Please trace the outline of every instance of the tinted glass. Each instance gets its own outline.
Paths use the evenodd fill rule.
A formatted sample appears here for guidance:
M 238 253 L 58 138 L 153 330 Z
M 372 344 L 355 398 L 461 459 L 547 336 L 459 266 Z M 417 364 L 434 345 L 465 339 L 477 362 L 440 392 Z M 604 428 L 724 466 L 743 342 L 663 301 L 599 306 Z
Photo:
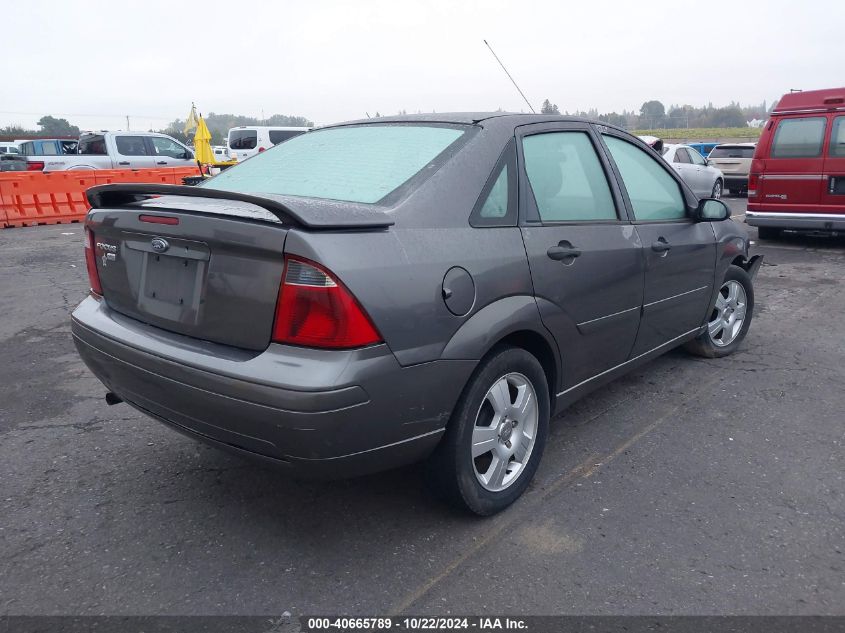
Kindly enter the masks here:
M 104 137 L 100 135 L 89 135 L 81 138 L 79 142 L 78 151 L 79 154 L 92 155 L 107 155 Z
M 607 180 L 595 150 L 587 134 L 583 132 L 557 132 L 529 136 L 522 139 L 526 173 L 531 186 L 541 219 L 545 222 L 607 220 L 617 220 L 615 207 Z
M 696 150 L 692 148 L 688 148 L 688 153 L 691 159 L 693 164 L 700 165 L 705 165 L 706 162 L 702 155 Z
M 304 133 L 303 131 L 291 131 L 273 130 L 269 130 L 269 136 L 270 142 L 275 145 L 280 143 L 284 141 Z
M 677 148 L 675 154 L 673 162 L 676 163 L 691 163 L 689 154 L 685 148 Z
M 59 154 L 56 142 L 52 141 L 44 141 L 36 144 L 39 148 L 38 155 L 55 155 Z
M 826 123 L 826 117 L 805 117 L 781 120 L 777 127 L 772 145 L 771 154 L 772 158 L 784 158 L 817 157 L 821 155 L 823 141 Z
M 480 211 L 481 218 L 502 218 L 507 215 L 508 207 L 508 165 L 505 164 L 490 191 Z
M 845 117 L 839 116 L 834 118 L 832 129 L 829 154 L 833 157 L 845 157 Z
M 750 146 L 743 147 L 717 147 L 712 150 L 709 155 L 709 158 L 753 158 L 755 148 Z
M 68 140 L 66 141 L 61 141 L 62 153 L 68 155 L 77 153 L 78 141 L 72 140 Z
M 212 188 L 232 191 L 294 195 L 374 204 L 396 190 L 427 167 L 444 151 L 466 134 L 466 128 L 425 125 L 364 125 L 325 129 L 300 135 L 221 173 L 207 184 Z
M 605 141 L 618 168 L 622 178 L 637 220 L 672 220 L 686 217 L 686 208 L 679 184 L 672 177 L 658 162 L 654 157 L 630 143 L 612 136 L 604 136 Z
M 20 150 L 23 155 L 34 155 L 34 146 L 32 142 L 28 142 L 20 144 Z
M 146 156 L 150 154 L 144 141 L 144 137 L 138 136 L 115 136 L 115 141 L 118 153 L 125 156 Z
M 257 132 L 254 130 L 232 130 L 229 134 L 229 147 L 232 149 L 238 149 L 242 150 L 247 149 L 254 149 L 257 144 Z
M 160 137 L 151 137 L 153 147 L 157 156 L 164 156 L 176 159 L 182 159 L 186 158 L 186 149 L 171 139 Z

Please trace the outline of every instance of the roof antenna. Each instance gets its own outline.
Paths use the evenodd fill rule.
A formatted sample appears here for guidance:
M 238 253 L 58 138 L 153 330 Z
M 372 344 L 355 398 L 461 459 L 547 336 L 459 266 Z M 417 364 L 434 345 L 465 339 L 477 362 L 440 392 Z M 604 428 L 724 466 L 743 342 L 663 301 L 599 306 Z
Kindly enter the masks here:
M 519 93 L 525 101 L 532 113 L 536 113 L 533 107 L 525 96 L 524 94 L 499 58 L 485 39 L 484 43 L 488 48 L 491 52 L 496 60 L 502 68 Z

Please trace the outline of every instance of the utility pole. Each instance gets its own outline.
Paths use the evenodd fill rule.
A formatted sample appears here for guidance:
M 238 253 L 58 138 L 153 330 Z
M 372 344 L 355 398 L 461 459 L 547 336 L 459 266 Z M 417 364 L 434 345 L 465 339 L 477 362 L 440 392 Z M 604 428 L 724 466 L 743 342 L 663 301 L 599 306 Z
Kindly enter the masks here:
M 127 131 L 130 131 L 130 122 L 129 115 L 126 115 L 126 121 Z

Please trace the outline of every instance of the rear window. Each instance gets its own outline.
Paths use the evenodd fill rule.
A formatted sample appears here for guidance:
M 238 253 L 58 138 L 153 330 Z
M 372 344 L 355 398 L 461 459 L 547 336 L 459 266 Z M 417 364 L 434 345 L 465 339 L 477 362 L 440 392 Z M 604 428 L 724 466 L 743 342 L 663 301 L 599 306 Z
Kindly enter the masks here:
M 231 191 L 311 197 L 372 204 L 381 201 L 417 176 L 421 179 L 430 174 L 462 145 L 469 128 L 465 126 L 402 124 L 374 124 L 319 130 L 300 135 L 223 172 L 208 182 L 210 188 Z
M 234 149 L 247 150 L 256 148 L 257 142 L 257 132 L 254 130 L 232 130 L 229 134 L 229 148 Z
M 753 158 L 755 148 L 750 146 L 744 146 L 740 147 L 717 147 L 712 150 L 709 155 L 709 158 Z
M 92 135 L 80 138 L 78 149 L 78 153 L 82 155 L 107 155 L 105 140 L 102 135 Z
M 817 157 L 821 155 L 826 123 L 826 117 L 805 117 L 801 118 L 791 118 L 781 120 L 777 127 L 772 145 L 771 158 L 800 158 Z
M 294 137 L 304 133 L 304 131 L 290 130 L 286 131 L 280 130 L 269 130 L 269 139 L 271 143 L 275 145 Z

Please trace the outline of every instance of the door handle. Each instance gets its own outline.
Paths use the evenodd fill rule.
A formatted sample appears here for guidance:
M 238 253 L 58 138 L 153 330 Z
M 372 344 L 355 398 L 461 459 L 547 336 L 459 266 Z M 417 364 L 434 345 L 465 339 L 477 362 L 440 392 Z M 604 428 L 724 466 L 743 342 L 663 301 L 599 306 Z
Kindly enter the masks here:
M 127 166 L 131 165 L 130 164 L 130 162 L 126 161 L 125 161 L 118 162 L 118 165 Z
M 651 247 L 654 252 L 661 253 L 667 253 L 671 249 L 671 245 L 661 236 L 658 240 L 653 243 Z
M 167 165 L 167 162 L 165 161 L 159 161 L 155 164 L 160 165 Z
M 547 256 L 552 259 L 558 261 L 562 261 L 569 260 L 568 264 L 581 255 L 581 251 L 573 247 L 570 242 L 563 240 L 556 246 L 550 247 L 547 251 Z

